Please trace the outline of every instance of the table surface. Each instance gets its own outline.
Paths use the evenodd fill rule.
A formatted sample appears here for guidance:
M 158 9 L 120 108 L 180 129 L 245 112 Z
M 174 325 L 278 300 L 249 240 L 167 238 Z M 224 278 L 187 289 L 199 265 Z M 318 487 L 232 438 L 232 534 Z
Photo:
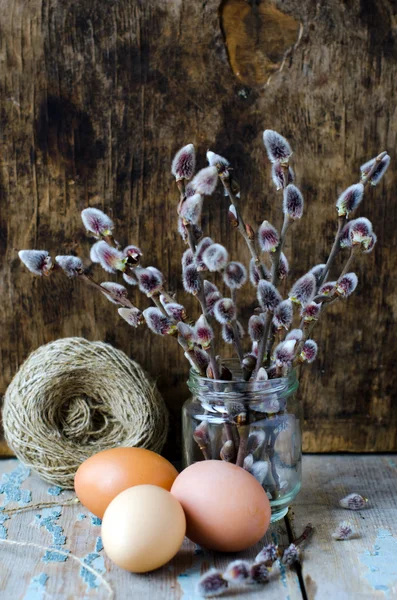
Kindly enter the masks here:
M 231 589 L 220 597 L 250 600 L 312 600 L 397 599 L 397 455 L 305 455 L 303 461 L 303 484 L 301 492 L 293 504 L 288 520 L 272 525 L 264 540 L 254 548 L 236 555 L 230 555 L 201 551 L 186 539 L 180 552 L 169 564 L 154 572 L 143 575 L 132 574 L 119 569 L 108 560 L 103 549 L 100 534 L 100 521 L 79 504 L 61 505 L 74 494 L 46 484 L 15 459 L 0 460 L 0 600 L 96 599 L 136 600 L 199 600 L 195 589 L 199 576 L 210 567 L 223 568 L 236 556 L 252 559 L 267 540 L 287 545 L 292 535 L 299 536 L 309 521 L 316 529 L 304 550 L 301 572 L 288 569 L 274 570 L 269 585 Z M 369 498 L 368 506 L 360 511 L 351 511 L 340 508 L 337 501 L 353 491 Z M 332 533 L 342 520 L 350 520 L 357 532 L 357 537 L 344 542 L 333 540 Z M 34 508 L 37 503 L 51 503 L 46 507 Z M 26 507 L 22 512 L 10 512 L 17 507 Z

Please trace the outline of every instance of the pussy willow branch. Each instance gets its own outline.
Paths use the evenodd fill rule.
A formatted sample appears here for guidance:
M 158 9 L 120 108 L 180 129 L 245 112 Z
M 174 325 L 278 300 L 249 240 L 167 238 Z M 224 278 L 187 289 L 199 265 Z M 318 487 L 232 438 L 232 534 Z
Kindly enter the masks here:
M 237 227 L 245 241 L 250 252 L 251 256 L 254 260 L 256 265 L 260 270 L 262 274 L 262 278 L 266 278 L 266 273 L 264 267 L 261 262 L 258 255 L 256 250 L 254 241 L 250 239 L 248 235 L 246 230 L 246 226 L 239 208 L 239 203 L 237 198 L 234 194 L 231 188 L 229 175 L 226 177 L 222 177 L 220 178 L 225 189 L 229 197 L 231 203 L 235 208 L 237 217 L 238 225 Z
M 336 256 L 340 250 L 339 239 L 340 241 L 340 235 L 343 227 L 347 220 L 345 216 L 339 216 L 338 219 L 338 225 L 337 230 L 331 251 L 329 255 L 325 266 L 318 280 L 317 289 L 321 287 L 327 276 L 335 259 Z
M 318 281 L 317 289 L 319 289 L 325 280 L 340 249 L 339 242 L 341 232 L 343 225 L 347 222 L 347 218 L 343 216 L 338 218 L 338 226 L 337 231 L 333 245 L 325 267 Z M 364 187 L 368 184 L 374 172 L 375 172 L 383 158 L 384 158 L 388 152 L 384 151 L 378 155 L 372 167 L 366 176 L 360 181 Z
M 244 358 L 244 352 L 242 347 L 240 335 L 237 323 L 237 318 L 238 314 L 237 307 L 237 291 L 234 287 L 231 290 L 231 298 L 233 302 L 236 309 L 236 319 L 232 323 L 233 334 L 234 338 L 233 341 L 233 345 L 235 349 L 241 364 Z
M 268 310 L 265 314 L 264 320 L 265 319 L 264 333 L 259 343 L 258 350 L 258 354 L 255 368 L 252 375 L 254 379 L 262 365 L 268 341 L 268 338 L 272 321 L 272 314 Z
M 271 281 L 274 286 L 277 287 L 279 279 L 278 272 L 279 268 L 279 264 L 282 250 L 285 240 L 287 232 L 290 226 L 294 222 L 287 213 L 284 217 L 279 243 L 275 251 L 271 257 L 272 261 L 272 279 Z
M 202 272 L 198 271 L 198 273 L 200 280 L 200 288 L 197 294 L 197 298 L 200 304 L 201 309 L 204 316 L 210 320 L 206 303 L 204 291 L 204 278 Z M 219 379 L 219 371 L 217 361 L 216 361 L 213 341 L 212 339 L 209 348 L 207 348 L 207 352 L 209 357 L 211 368 L 215 379 Z M 196 243 L 191 227 L 187 225 L 188 242 L 190 249 L 194 255 L 196 251 Z
M 108 296 L 114 300 L 119 304 L 127 308 L 134 308 L 134 306 L 128 298 L 120 298 L 111 292 L 107 290 L 100 285 L 88 274 L 83 272 L 77 276 L 88 284 L 107 296 Z

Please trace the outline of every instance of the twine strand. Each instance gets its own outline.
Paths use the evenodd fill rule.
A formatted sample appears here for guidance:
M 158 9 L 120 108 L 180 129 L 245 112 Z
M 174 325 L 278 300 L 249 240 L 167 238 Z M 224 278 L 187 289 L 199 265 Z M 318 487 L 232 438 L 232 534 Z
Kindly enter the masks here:
M 80 564 L 84 568 L 92 574 L 99 579 L 106 589 L 107 590 L 109 599 L 113 599 L 114 595 L 113 589 L 105 578 L 97 571 L 87 564 L 75 554 L 50 547 L 42 546 L 32 542 L 22 542 L 14 540 L 8 539 L 4 539 L 0 538 L 0 543 L 3 543 L 21 547 L 31 547 L 45 551 L 54 552 L 66 557 L 71 558 Z

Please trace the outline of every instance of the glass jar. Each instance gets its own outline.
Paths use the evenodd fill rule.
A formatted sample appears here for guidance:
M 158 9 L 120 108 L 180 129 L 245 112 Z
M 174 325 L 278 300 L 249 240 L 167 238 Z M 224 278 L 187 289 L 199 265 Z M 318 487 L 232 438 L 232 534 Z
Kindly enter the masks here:
M 183 461 L 185 467 L 200 460 L 217 459 L 235 463 L 252 473 L 265 489 L 270 501 L 272 512 L 272 522 L 279 520 L 286 515 L 289 505 L 298 493 L 301 485 L 301 422 L 300 411 L 296 396 L 298 385 L 295 371 L 291 371 L 288 377 L 256 382 L 243 380 L 240 364 L 235 360 L 223 361 L 233 375 L 233 381 L 212 380 L 201 376 L 192 369 L 187 384 L 193 396 L 184 404 L 182 411 L 183 431 Z

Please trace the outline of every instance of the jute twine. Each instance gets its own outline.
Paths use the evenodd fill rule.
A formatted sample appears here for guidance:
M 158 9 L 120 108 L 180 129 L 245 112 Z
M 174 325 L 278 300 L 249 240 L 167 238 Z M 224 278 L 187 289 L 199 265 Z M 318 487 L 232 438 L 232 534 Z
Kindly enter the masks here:
M 67 488 L 73 488 L 74 474 L 81 463 L 93 454 L 106 449 L 118 446 L 128 447 L 137 446 L 160 452 L 165 442 L 168 426 L 168 415 L 164 402 L 155 385 L 137 363 L 131 360 L 122 352 L 105 343 L 88 341 L 81 338 L 64 338 L 41 347 L 31 354 L 15 376 L 6 393 L 3 410 L 3 426 L 7 443 L 19 459 L 42 477 L 45 481 Z

